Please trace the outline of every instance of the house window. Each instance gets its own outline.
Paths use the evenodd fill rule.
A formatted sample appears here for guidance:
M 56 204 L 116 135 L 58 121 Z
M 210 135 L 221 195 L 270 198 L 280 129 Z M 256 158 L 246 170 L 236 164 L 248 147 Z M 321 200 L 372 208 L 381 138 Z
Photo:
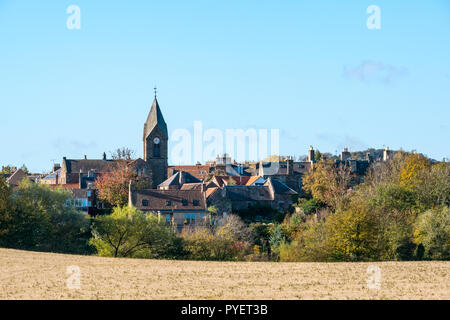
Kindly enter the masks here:
M 142 206 L 148 206 L 148 200 L 142 200 Z
M 183 199 L 182 201 L 182 205 L 185 206 L 189 205 L 188 204 L 188 201 Z
M 166 206 L 171 206 L 171 201 L 169 200 L 166 201 Z
M 185 214 L 185 224 L 195 224 L 196 216 L 196 214 Z
M 170 214 L 166 214 L 165 216 L 166 222 L 170 224 L 171 222 L 171 218 Z
M 198 206 L 199 205 L 199 201 L 197 200 L 193 200 L 193 204 L 194 206 Z

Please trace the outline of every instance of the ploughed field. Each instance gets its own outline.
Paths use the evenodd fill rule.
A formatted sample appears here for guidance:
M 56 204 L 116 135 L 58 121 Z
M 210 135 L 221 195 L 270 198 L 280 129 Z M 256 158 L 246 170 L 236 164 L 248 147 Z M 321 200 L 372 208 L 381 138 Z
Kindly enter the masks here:
M 120 259 L 23 251 L 6 249 L 0 249 L 0 299 L 450 299 L 450 262 L 386 262 L 364 263 L 281 263 L 259 262 L 215 262 Z M 380 274 L 367 272 L 369 266 L 373 266 L 369 270 L 379 270 Z

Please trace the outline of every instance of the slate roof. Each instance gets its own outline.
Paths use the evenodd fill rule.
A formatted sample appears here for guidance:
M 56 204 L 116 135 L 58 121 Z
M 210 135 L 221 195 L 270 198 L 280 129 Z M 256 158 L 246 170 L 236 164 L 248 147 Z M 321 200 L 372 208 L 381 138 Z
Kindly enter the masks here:
M 176 186 L 180 186 L 183 184 L 182 181 L 186 184 L 195 183 L 201 183 L 202 181 L 189 173 L 184 171 L 179 171 L 160 184 L 159 183 L 158 187 Z
M 65 163 L 67 169 L 67 173 L 77 173 L 81 172 L 86 173 L 91 170 L 97 172 L 105 172 L 110 170 L 115 161 L 113 160 L 98 160 L 84 159 L 80 160 L 70 159 L 63 159 L 63 167 Z
M 279 180 L 278 179 L 268 178 L 267 182 L 265 183 L 271 183 L 276 194 L 290 194 L 294 195 L 298 193 Z
M 202 190 L 202 183 L 186 183 L 182 185 L 181 184 L 180 190 Z
M 230 200 L 235 201 L 269 201 L 273 200 L 270 190 L 268 186 L 225 186 L 227 196 Z
M 152 132 L 155 127 L 159 127 L 163 134 L 167 137 L 168 137 L 168 133 L 167 126 L 164 119 L 157 100 L 156 97 L 155 97 L 147 119 L 144 125 L 144 139 Z
M 17 169 L 12 175 L 7 178 L 7 183 L 11 185 L 15 186 L 19 185 L 22 180 L 28 176 L 25 173 L 22 169 Z
M 132 204 L 138 209 L 148 211 L 170 211 L 174 210 L 178 211 L 183 210 L 190 210 L 188 211 L 197 210 L 206 211 L 207 208 L 205 199 L 203 193 L 199 190 L 163 190 L 147 189 L 145 190 L 132 190 L 131 193 Z M 148 200 L 148 206 L 143 206 L 142 200 Z M 187 205 L 183 206 L 182 200 L 187 200 Z M 194 199 L 198 201 L 198 206 L 193 204 Z M 170 201 L 170 205 L 167 205 L 166 201 Z

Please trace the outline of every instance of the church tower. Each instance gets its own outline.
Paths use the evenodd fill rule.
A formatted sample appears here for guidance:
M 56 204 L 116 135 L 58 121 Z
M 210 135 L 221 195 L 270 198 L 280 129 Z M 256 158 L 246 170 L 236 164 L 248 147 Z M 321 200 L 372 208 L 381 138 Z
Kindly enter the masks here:
M 156 97 L 156 90 L 155 93 L 155 97 L 150 111 L 144 126 L 143 136 L 144 156 L 144 160 L 151 166 L 152 174 L 153 188 L 155 188 L 161 183 L 167 179 L 168 161 L 168 131 Z

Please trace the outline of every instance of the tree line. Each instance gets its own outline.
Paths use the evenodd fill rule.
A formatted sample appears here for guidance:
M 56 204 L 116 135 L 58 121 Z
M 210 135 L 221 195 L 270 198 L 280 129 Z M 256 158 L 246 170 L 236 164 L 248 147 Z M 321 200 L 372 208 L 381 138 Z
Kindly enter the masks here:
M 303 177 L 303 195 L 289 212 L 279 212 L 270 208 L 256 207 L 234 213 L 225 217 L 219 217 L 214 207 L 208 208 L 210 215 L 192 225 L 186 225 L 181 233 L 176 233 L 172 226 L 155 214 L 145 214 L 136 209 L 123 205 L 125 183 L 117 189 L 104 188 L 103 200 L 111 200 L 112 214 L 93 217 L 81 214 L 66 202 L 71 196 L 70 191 L 52 188 L 25 180 L 14 190 L 7 185 L 4 178 L 0 178 L 0 246 L 19 249 L 118 257 L 207 260 L 250 261 L 364 261 L 397 260 L 450 260 L 450 163 L 432 163 L 424 156 L 414 153 L 398 152 L 391 161 L 373 163 L 364 178 L 364 182 L 355 186 L 351 185 L 354 178 L 349 167 L 327 160 L 319 160 L 310 172 Z M 105 186 L 114 186 L 107 180 L 103 180 Z

